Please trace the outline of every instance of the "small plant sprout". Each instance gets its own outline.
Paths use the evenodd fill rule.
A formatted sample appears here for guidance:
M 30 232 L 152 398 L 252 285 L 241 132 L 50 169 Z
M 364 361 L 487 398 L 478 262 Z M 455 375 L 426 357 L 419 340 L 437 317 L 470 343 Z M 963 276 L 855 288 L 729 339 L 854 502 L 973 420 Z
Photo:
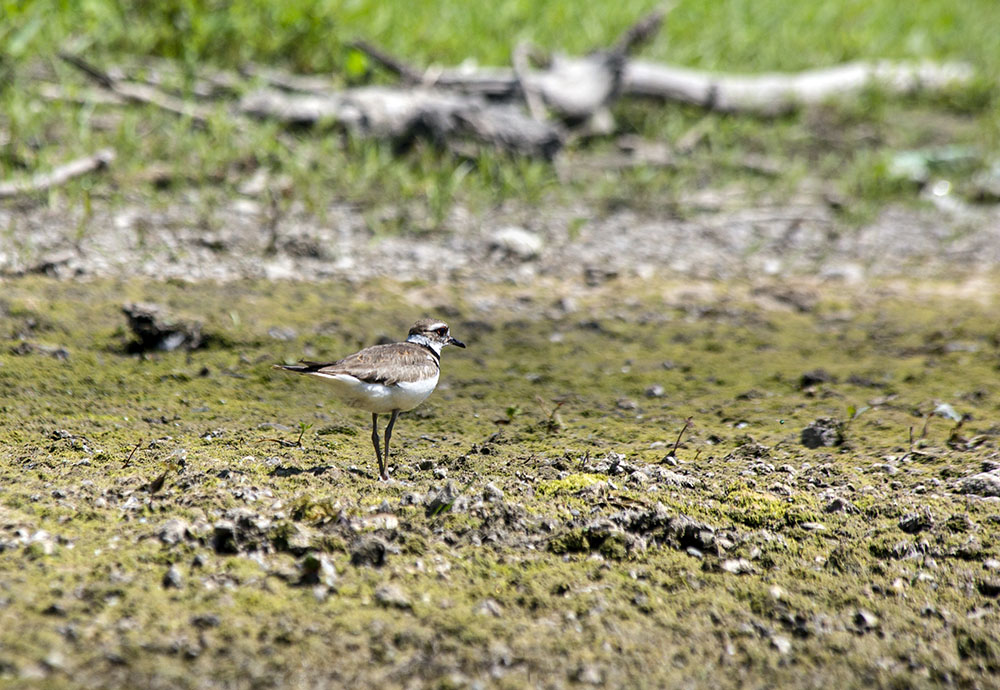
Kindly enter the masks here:
M 313 427 L 313 424 L 300 421 L 299 424 L 299 436 L 295 442 L 295 446 L 302 447 L 301 441 L 304 435 L 307 431 Z
M 686 420 L 676 439 L 673 447 L 671 451 L 664 459 L 672 457 L 676 459 L 676 453 L 679 447 L 684 434 L 693 424 L 693 417 L 689 416 Z
M 553 408 L 549 409 L 546 404 L 543 398 L 539 396 L 535 396 L 535 400 L 546 416 L 546 418 L 543 424 L 546 430 L 551 434 L 562 429 L 563 423 L 559 414 L 559 409 L 564 405 L 565 401 L 558 401 Z
M 123 464 L 123 469 L 129 466 L 133 457 L 144 441 L 140 441 L 134 446 Z
M 850 404 L 847 408 L 847 419 L 843 428 L 843 432 L 846 433 L 851 423 L 865 412 L 871 408 L 866 405 L 860 407 Z
M 300 421 L 298 425 L 299 434 L 295 442 L 284 439 L 276 438 L 265 438 L 260 440 L 259 443 L 266 442 L 273 442 L 283 447 L 292 448 L 302 448 L 301 442 L 304 435 L 307 431 L 313 427 L 313 424 Z
M 511 405 L 506 408 L 504 418 L 494 420 L 494 423 L 499 426 L 503 426 L 511 424 L 515 418 L 523 414 L 523 409 L 516 405 Z

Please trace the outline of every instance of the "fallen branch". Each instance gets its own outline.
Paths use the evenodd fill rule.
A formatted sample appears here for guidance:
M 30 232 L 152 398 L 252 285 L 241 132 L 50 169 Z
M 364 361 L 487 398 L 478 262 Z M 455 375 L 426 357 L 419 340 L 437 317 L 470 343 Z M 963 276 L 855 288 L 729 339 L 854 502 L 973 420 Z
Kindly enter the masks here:
M 245 114 L 278 120 L 289 124 L 310 125 L 325 121 L 334 123 L 359 136 L 388 138 L 405 144 L 420 134 L 447 143 L 466 137 L 512 152 L 551 158 L 561 146 L 561 134 L 554 125 L 533 121 L 514 107 L 493 104 L 468 96 L 419 87 L 410 89 L 374 86 L 346 90 L 324 95 L 287 94 L 274 90 L 265 90 L 250 94 L 240 103 L 240 110 Z
M 894 94 L 905 94 L 921 90 L 938 91 L 969 83 L 973 76 L 973 68 L 963 63 L 897 63 L 884 61 L 875 63 L 857 62 L 827 68 L 794 73 L 774 73 L 759 75 L 739 75 L 707 72 L 637 60 L 628 62 L 624 71 L 623 93 L 627 95 L 649 97 L 692 104 L 722 112 L 735 112 L 771 116 L 783 114 L 802 106 L 816 105 L 835 97 L 854 95 L 869 86 L 876 86 Z
M 336 85 L 332 79 L 318 75 L 295 74 L 253 64 L 249 64 L 239 68 L 242 74 L 248 77 L 259 79 L 272 87 L 293 93 L 326 94 L 336 89 Z
M 194 123 L 200 126 L 206 126 L 212 111 L 208 108 L 170 95 L 153 86 L 147 84 L 122 80 L 114 77 L 77 56 L 60 53 L 60 58 L 75 67 L 104 88 L 130 102 L 149 104 L 180 116 L 188 118 Z
M 423 74 L 400 59 L 363 40 L 357 40 L 346 44 L 350 47 L 366 55 L 400 78 L 404 83 L 415 84 L 424 84 L 424 76 L 427 72 Z
M 28 180 L 17 180 L 0 182 L 0 199 L 9 198 L 48 191 L 49 189 L 63 185 L 75 178 L 106 168 L 115 159 L 115 153 L 113 149 L 107 148 L 99 151 L 92 155 L 72 161 L 56 168 L 47 173 L 38 173 Z

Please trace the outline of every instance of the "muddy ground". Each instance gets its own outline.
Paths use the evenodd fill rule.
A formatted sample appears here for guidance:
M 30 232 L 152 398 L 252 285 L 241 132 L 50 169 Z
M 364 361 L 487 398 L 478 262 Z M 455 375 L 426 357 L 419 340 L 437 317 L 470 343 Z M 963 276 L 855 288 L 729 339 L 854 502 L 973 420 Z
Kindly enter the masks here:
M 267 225 L 267 207 L 251 195 L 200 211 L 194 198 L 155 208 L 94 202 L 89 214 L 55 205 L 0 208 L 0 439 L 0 678 L 16 686 L 75 687 L 831 687 L 992 687 L 1000 667 L 1000 451 L 1000 304 L 995 300 L 1000 227 L 995 207 L 932 205 L 891 208 L 856 227 L 815 196 L 777 203 L 734 193 L 713 193 L 668 211 L 504 208 L 476 218 L 454 211 L 448 231 L 419 239 L 374 234 L 358 209 L 332 208 L 323 219 L 293 211 Z M 393 480 L 376 482 L 365 414 L 341 407 L 320 384 L 271 370 L 273 361 L 337 357 L 366 344 L 399 337 L 423 313 L 443 316 L 469 349 L 445 352 L 442 384 L 426 404 L 401 418 L 394 435 Z M 202 321 L 202 348 L 140 353 L 120 308 L 131 302 L 157 302 L 178 317 Z

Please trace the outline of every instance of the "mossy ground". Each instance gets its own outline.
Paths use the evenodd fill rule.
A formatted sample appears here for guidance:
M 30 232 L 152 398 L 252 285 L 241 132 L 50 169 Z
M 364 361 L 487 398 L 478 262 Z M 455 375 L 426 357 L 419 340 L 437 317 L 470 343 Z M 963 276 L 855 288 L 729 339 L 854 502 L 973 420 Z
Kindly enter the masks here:
M 854 687 L 989 686 L 1000 667 L 996 589 L 1000 504 L 955 493 L 955 481 L 996 458 L 1000 393 L 1000 304 L 927 289 L 768 284 L 731 287 L 617 282 L 576 293 L 572 310 L 552 306 L 567 286 L 454 288 L 386 283 L 357 285 L 69 283 L 27 277 L 0 283 L 0 678 L 25 685 L 113 687 L 241 687 L 347 685 L 366 687 L 562 687 L 585 682 L 620 687 Z M 442 384 L 424 406 L 402 417 L 394 432 L 394 482 L 376 482 L 366 414 L 339 406 L 321 383 L 274 371 L 273 361 L 336 358 L 383 336 L 397 337 L 424 313 L 444 316 L 470 348 L 445 352 Z M 195 352 L 128 354 L 122 303 L 151 300 L 204 321 L 212 344 Z M 601 527 L 621 511 L 651 511 L 660 510 L 717 531 L 715 547 L 697 549 L 648 532 Z M 230 548 L 213 541 L 213 524 L 235 511 L 261 521 L 256 538 Z M 799 444 L 800 430 L 820 416 L 845 421 L 844 445 L 810 450 Z M 337 572 L 329 587 L 298 583 L 303 553 L 326 555 Z M 382 566 L 351 562 L 357 545 L 370 537 L 389 547 Z M 177 544 L 161 541 L 162 525 L 177 517 L 190 527 Z M 636 472 L 604 474 L 594 462 L 617 453 Z M 451 481 L 457 500 L 433 511 L 418 496 L 431 498 Z M 940 402 L 969 417 L 961 426 L 931 413 Z M 929 518 L 920 532 L 902 531 L 899 520 L 914 512 Z M 823 369 L 827 380 L 801 386 L 802 373 Z M 673 461 L 667 457 L 688 417 L 693 418 Z M 69 358 L 54 357 L 45 346 L 65 348 Z M 172 565 L 179 587 L 163 584 Z M 827 512 L 836 497 L 848 505 Z

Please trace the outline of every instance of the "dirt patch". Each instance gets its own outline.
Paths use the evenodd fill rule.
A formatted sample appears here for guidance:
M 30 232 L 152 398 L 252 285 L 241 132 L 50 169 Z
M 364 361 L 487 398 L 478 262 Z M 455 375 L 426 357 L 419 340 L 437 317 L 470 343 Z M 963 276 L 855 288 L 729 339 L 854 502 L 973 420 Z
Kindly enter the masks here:
M 374 234 L 369 227 L 370 210 L 342 204 L 325 209 L 322 220 L 297 205 L 275 220 L 271 207 L 255 198 L 241 197 L 210 203 L 194 191 L 161 207 L 109 204 L 96 199 L 89 210 L 41 206 L 0 208 L 0 226 L 11 230 L 0 235 L 0 274 L 38 273 L 57 276 L 139 276 L 158 279 L 223 280 L 254 278 L 301 280 L 362 280 L 378 277 L 431 281 L 528 281 L 541 276 L 598 284 L 614 277 L 678 277 L 724 279 L 769 276 L 811 275 L 850 280 L 893 275 L 949 276 L 973 274 L 1000 264 L 1000 207 L 937 204 L 887 208 L 871 221 L 858 226 L 842 218 L 819 198 L 807 195 L 771 202 L 751 199 L 737 189 L 725 193 L 703 192 L 688 197 L 682 218 L 676 208 L 662 214 L 621 209 L 608 211 L 582 206 L 507 207 L 478 214 L 453 208 L 442 232 L 418 237 Z

